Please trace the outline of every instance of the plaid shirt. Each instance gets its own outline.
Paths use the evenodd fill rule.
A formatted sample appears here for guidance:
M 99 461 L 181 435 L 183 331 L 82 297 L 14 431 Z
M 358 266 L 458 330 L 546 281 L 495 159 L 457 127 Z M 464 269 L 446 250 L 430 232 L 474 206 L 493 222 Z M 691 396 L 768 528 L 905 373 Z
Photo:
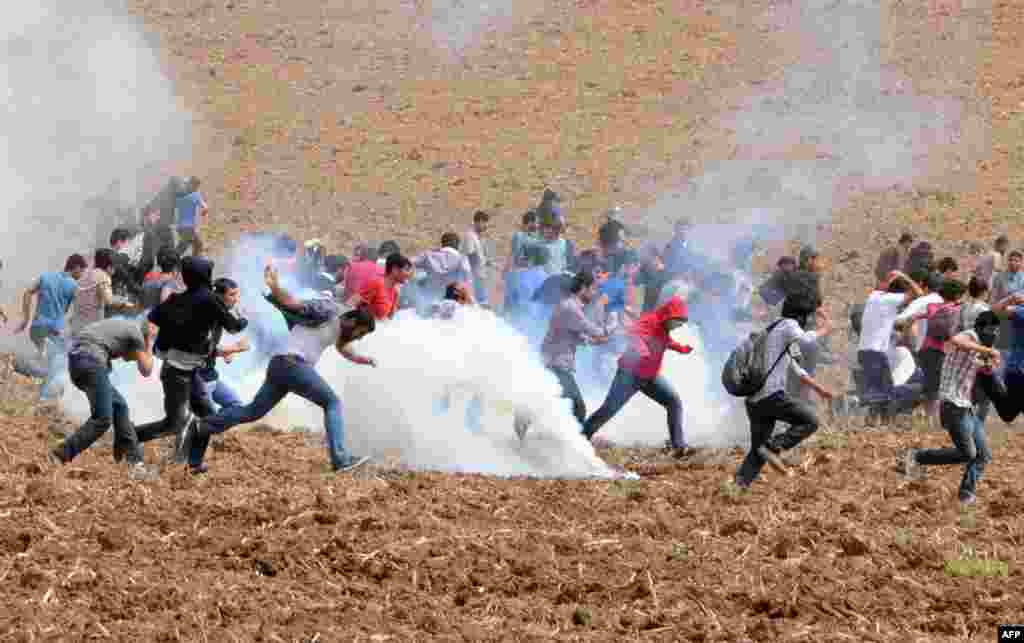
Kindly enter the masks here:
M 940 400 L 947 401 L 961 408 L 973 408 L 972 394 L 976 376 L 980 364 L 975 353 L 950 344 L 944 360 L 940 378 L 939 395 Z M 966 331 L 960 334 L 977 343 L 979 338 L 974 331 Z

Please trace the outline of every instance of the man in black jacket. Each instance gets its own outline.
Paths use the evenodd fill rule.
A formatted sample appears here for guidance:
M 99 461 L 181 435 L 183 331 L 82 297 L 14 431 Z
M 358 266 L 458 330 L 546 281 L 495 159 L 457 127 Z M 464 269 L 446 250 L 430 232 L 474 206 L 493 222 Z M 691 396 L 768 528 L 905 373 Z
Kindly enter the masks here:
M 248 321 L 233 313 L 211 290 L 213 262 L 203 257 L 190 256 L 182 260 L 181 272 L 186 288 L 185 292 L 173 294 L 149 313 L 149 321 L 159 328 L 155 344 L 155 352 L 164 360 L 160 376 L 164 391 L 166 416 L 163 420 L 138 426 L 136 430 L 140 443 L 171 434 L 176 435 L 175 462 L 186 462 L 187 454 L 182 448 L 183 432 L 192 420 L 190 405 L 194 371 L 205 366 L 213 348 L 211 339 L 219 327 L 232 334 L 237 334 L 247 327 Z

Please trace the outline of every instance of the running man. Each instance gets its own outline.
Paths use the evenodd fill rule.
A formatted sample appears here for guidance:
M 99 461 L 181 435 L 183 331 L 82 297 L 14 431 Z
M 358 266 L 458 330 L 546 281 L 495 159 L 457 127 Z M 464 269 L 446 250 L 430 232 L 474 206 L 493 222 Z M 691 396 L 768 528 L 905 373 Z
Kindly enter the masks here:
M 185 433 L 193 418 L 190 411 L 195 373 L 205 366 L 212 351 L 211 338 L 215 328 L 222 328 L 233 335 L 242 332 L 248 325 L 248 321 L 234 314 L 212 291 L 213 262 L 203 257 L 188 256 L 182 261 L 181 274 L 186 288 L 185 292 L 173 294 L 149 313 L 148 320 L 160 329 L 155 342 L 155 350 L 163 360 L 160 377 L 164 393 L 164 406 L 166 417 L 162 420 L 138 426 L 137 435 L 140 443 L 168 435 L 176 435 L 175 462 L 184 463 L 187 455 L 184 446 Z
M 769 326 L 763 356 L 762 372 L 766 373 L 766 380 L 761 390 L 746 399 L 746 409 L 750 424 L 751 440 L 750 450 L 735 475 L 735 484 L 741 489 L 749 489 L 767 461 L 777 470 L 785 471 L 785 465 L 779 457 L 780 452 L 794 448 L 818 429 L 819 422 L 814 408 L 801 399 L 791 396 L 786 390 L 787 375 L 791 369 L 802 383 L 812 389 L 822 398 L 831 399 L 833 394 L 809 375 L 791 356 L 790 349 L 794 343 L 804 344 L 817 341 L 818 337 L 829 334 L 832 329 L 832 321 L 818 305 L 818 300 L 812 293 L 788 296 L 783 303 L 782 318 Z M 805 330 L 810 318 L 817 313 L 819 317 L 816 331 Z M 772 436 L 775 426 L 780 421 L 790 425 L 785 432 Z
M 980 369 L 990 368 L 999 362 L 999 351 L 993 348 L 1000 331 L 1001 320 L 993 311 L 986 311 L 979 314 L 972 329 L 957 334 L 950 340 L 942 367 L 939 397 L 941 401 L 940 416 L 942 425 L 949 434 L 954 448 L 936 449 L 909 449 L 898 456 L 897 468 L 905 475 L 914 476 L 919 475 L 921 466 L 965 464 L 965 468 L 959 489 L 959 500 L 962 506 L 974 505 L 976 501 L 976 487 L 985 467 L 992 458 L 984 430 L 984 421 L 976 414 L 975 381 Z
M 660 372 L 665 351 L 669 349 L 682 354 L 692 353 L 692 347 L 674 342 L 670 333 L 688 322 L 688 312 L 686 304 L 677 295 L 652 312 L 643 315 L 627 330 L 628 344 L 626 351 L 619 360 L 619 365 L 610 389 L 602 406 L 584 423 L 583 434 L 590 440 L 610 420 L 614 417 L 638 391 L 666 409 L 670 445 L 676 456 L 687 455 L 688 449 L 684 433 L 684 413 L 680 398 L 674 387 Z
M 66 318 L 79 290 L 78 283 L 88 266 L 84 257 L 74 253 L 66 261 L 63 272 L 44 272 L 24 293 L 22 299 L 22 322 L 14 329 L 14 334 L 20 334 L 28 328 L 31 340 L 46 363 L 46 369 L 40 389 L 40 400 L 60 399 L 63 391 L 55 390 L 54 383 L 64 369 L 67 347 Z
M 211 436 L 224 432 L 236 426 L 256 421 L 266 416 L 285 397 L 291 392 L 323 408 L 330 463 L 335 472 L 347 471 L 366 463 L 367 457 L 354 457 L 347 452 L 344 443 L 344 426 L 341 400 L 316 370 L 316 365 L 325 350 L 332 344 L 343 357 L 354 363 L 376 367 L 375 360 L 355 354 L 350 345 L 375 330 L 376 321 L 367 309 L 362 308 L 342 314 L 340 306 L 332 298 L 299 300 L 280 286 L 278 271 L 269 265 L 265 270 L 265 281 L 270 290 L 270 300 L 283 311 L 290 330 L 286 351 L 273 357 L 267 367 L 266 378 L 250 405 L 221 409 L 217 414 L 200 421 L 188 437 L 190 471 L 194 474 L 206 473 L 209 467 L 204 463 L 205 453 Z
M 130 465 L 142 464 L 143 452 L 130 419 L 129 408 L 124 398 L 110 382 L 111 363 L 118 359 L 136 363 L 140 376 L 149 377 L 153 369 L 152 345 L 156 330 L 145 320 L 115 318 L 98 321 L 86 326 L 73 336 L 69 359 L 70 378 L 74 386 L 86 395 L 90 404 L 90 418 L 73 434 L 51 449 L 49 455 L 50 462 L 67 464 L 91 446 L 113 426 L 115 432 L 113 455 L 116 463 L 126 458 Z
M 414 273 L 412 261 L 397 252 L 388 256 L 385 262 L 385 275 L 371 279 L 350 303 L 354 307 L 366 308 L 371 315 L 377 320 L 384 320 L 392 318 L 398 310 L 401 287 L 410 280 Z
M 576 352 L 579 346 L 585 344 L 603 344 L 609 340 L 605 331 L 586 317 L 584 307 L 595 299 L 598 292 L 594 277 L 590 272 L 580 272 L 573 278 L 568 294 L 556 308 L 552 316 L 541 349 L 544 364 L 558 379 L 562 392 L 562 397 L 571 400 L 573 414 L 579 423 L 583 424 L 586 418 L 586 406 L 581 392 L 575 378 Z

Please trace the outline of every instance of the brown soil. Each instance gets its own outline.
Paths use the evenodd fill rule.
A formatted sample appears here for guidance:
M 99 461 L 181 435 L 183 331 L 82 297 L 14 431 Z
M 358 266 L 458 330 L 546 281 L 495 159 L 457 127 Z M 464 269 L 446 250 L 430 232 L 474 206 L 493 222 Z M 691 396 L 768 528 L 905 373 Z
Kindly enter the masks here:
M 5 371 L 0 481 L 0 640 L 376 641 L 437 640 L 990 641 L 998 624 L 1019 621 L 1023 495 L 1009 465 L 1024 456 L 1023 438 L 992 421 L 995 460 L 986 473 L 976 516 L 958 514 L 955 498 L 959 469 L 936 471 L 924 482 L 906 482 L 891 470 L 896 448 L 945 444 L 940 433 L 852 433 L 843 448 L 806 448 L 796 477 L 783 480 L 769 471 L 750 496 L 736 496 L 721 486 L 739 461 L 736 453 L 716 454 L 703 466 L 673 466 L 642 452 L 603 451 L 646 476 L 641 482 L 501 480 L 373 468 L 354 478 L 325 476 L 322 453 L 306 447 L 300 436 L 252 432 L 229 435 L 208 479 L 193 479 L 172 467 L 153 483 L 131 483 L 102 446 L 67 468 L 46 465 L 43 447 L 62 423 L 31 405 L 25 382 Z M 368 3 L 325 6 L 309 3 L 132 1 L 138 15 L 163 41 L 168 69 L 201 123 L 193 161 L 176 169 L 203 175 L 215 215 L 209 234 L 215 245 L 254 225 L 317 237 L 344 251 L 358 237 L 424 247 L 480 206 L 501 213 L 495 234 L 503 245 L 520 213 L 549 182 L 571 197 L 572 236 L 587 245 L 603 210 L 613 204 L 637 206 L 734 150 L 715 118 L 755 82 L 765 82 L 795 53 L 793 44 L 760 37 L 757 56 L 741 55 L 760 27 L 706 13 L 697 4 L 618 0 L 551 4 L 501 38 L 488 37 L 458 66 L 444 65 L 395 12 Z M 953 74 L 932 70 L 935 60 L 951 60 L 955 33 L 936 38 L 964 8 L 942 3 L 891 3 L 891 64 L 927 90 L 940 74 L 952 90 L 990 105 L 991 145 L 956 187 L 865 197 L 837 216 L 821 245 L 833 263 L 828 289 L 836 311 L 866 289 L 876 252 L 906 226 L 937 242 L 939 253 L 961 253 L 964 239 L 988 240 L 999 229 L 1021 240 L 1021 122 L 1024 5 L 995 0 L 991 38 Z M 943 564 L 966 554 L 1008 562 L 1008 578 L 951 578 Z
M 982 502 L 974 516 L 959 514 L 955 494 L 960 468 L 933 471 L 929 480 L 907 482 L 892 469 L 897 447 L 942 445 L 945 435 L 852 433 L 845 448 L 807 447 L 794 477 L 785 479 L 768 471 L 750 496 L 735 496 L 723 487 L 739 459 L 730 451 L 704 465 L 651 464 L 651 453 L 614 453 L 645 476 L 640 482 L 508 480 L 373 468 L 353 477 L 323 474 L 323 452 L 306 446 L 301 436 L 248 431 L 229 435 L 207 479 L 190 478 L 180 467 L 166 467 L 157 482 L 131 482 L 100 447 L 63 469 L 40 465 L 45 432 L 33 421 L 12 419 L 6 425 L 0 498 L 0 585 L 7 608 L 0 620 L 0 639 L 25 641 L 82 639 L 223 641 L 478 640 L 628 640 L 787 641 L 850 640 L 989 641 L 998 625 L 1024 614 L 1019 556 L 1024 500 L 1010 464 L 1024 455 L 1020 434 L 996 437 L 995 460 L 981 486 Z M 959 559 L 969 545 L 976 556 L 1008 562 L 1008 578 L 949 578 L 944 561 Z

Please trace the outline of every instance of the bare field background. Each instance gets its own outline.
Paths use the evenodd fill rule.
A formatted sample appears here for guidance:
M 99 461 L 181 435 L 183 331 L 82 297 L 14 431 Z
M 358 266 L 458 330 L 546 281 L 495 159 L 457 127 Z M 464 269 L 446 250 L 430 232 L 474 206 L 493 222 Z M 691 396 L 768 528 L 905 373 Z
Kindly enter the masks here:
M 1019 621 L 1023 492 L 1009 465 L 1021 458 L 1021 437 L 992 422 L 995 451 L 976 513 L 958 514 L 953 492 L 959 472 L 942 470 L 923 482 L 905 482 L 890 469 L 896 447 L 945 443 L 943 433 L 825 433 L 809 448 L 794 479 L 771 477 L 748 497 L 723 486 L 739 456 L 727 451 L 708 464 L 673 468 L 646 451 L 604 450 L 603 456 L 647 475 L 639 482 L 510 481 L 373 468 L 358 479 L 324 477 L 321 454 L 294 436 L 245 431 L 229 437 L 206 481 L 167 468 L 155 484 L 129 484 L 103 448 L 60 471 L 46 466 L 42 447 L 61 419 L 30 401 L 31 388 L 7 369 L 4 378 L 5 441 L 0 445 L 0 594 L 8 608 L 0 620 L 4 640 L 369 641 L 443 640 L 990 641 L 997 623 Z M 265 228 L 320 239 L 346 253 L 355 240 L 397 239 L 405 248 L 432 246 L 446 229 L 462 230 L 478 207 L 497 213 L 495 236 L 503 249 L 520 215 L 549 183 L 567 196 L 571 237 L 588 247 L 607 207 L 623 205 L 632 219 L 661 232 L 665 221 L 644 219 L 641 209 L 712 162 L 744 155 L 718 118 L 757 87 L 774 81 L 800 48 L 749 17 L 764 13 L 768 2 L 722 5 L 710 13 L 700 4 L 617 0 L 525 4 L 520 18 L 452 56 L 408 25 L 430 19 L 430 3 L 409 4 L 131 0 L 134 13 L 161 43 L 166 68 L 200 124 L 192 158 L 176 160 L 177 170 L 202 176 L 213 216 L 208 233 L 216 248 L 246 229 Z M 861 195 L 818 231 L 821 250 L 833 263 L 825 288 L 833 311 L 862 298 L 877 252 L 906 227 L 935 242 L 939 254 L 963 255 L 966 242 L 1006 233 L 1021 244 L 1024 195 L 1024 7 L 1017 2 L 895 3 L 887 4 L 886 64 L 910 79 L 918 93 L 962 96 L 987 116 L 987 144 L 977 165 L 913 191 Z M 827 371 L 834 382 L 846 381 L 841 363 Z

